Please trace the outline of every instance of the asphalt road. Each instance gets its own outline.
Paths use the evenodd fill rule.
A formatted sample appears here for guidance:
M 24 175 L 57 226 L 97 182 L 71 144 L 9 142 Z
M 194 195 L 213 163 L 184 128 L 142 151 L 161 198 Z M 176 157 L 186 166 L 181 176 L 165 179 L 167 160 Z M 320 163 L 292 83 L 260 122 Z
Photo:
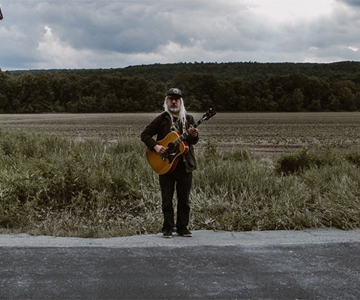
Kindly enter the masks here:
M 235 233 L 231 232 L 194 231 L 192 239 L 176 236 L 172 239 L 163 239 L 161 235 L 151 235 L 105 239 L 91 239 L 48 237 L 34 237 L 26 235 L 0 235 L 0 299 L 360 299 L 360 231 L 344 231 L 333 229 L 319 230 L 250 232 Z

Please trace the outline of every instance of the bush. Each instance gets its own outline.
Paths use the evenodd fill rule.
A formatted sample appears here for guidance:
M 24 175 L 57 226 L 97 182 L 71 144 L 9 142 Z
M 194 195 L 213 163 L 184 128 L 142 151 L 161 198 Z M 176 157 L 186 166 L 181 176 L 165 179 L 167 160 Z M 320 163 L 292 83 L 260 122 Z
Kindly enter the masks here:
M 340 164 L 344 161 L 343 156 L 338 150 L 334 149 L 327 149 L 319 151 L 311 151 L 307 148 L 303 148 L 302 150 L 296 153 L 287 154 L 283 154 L 277 161 L 276 166 L 276 170 L 278 174 L 287 175 L 299 173 L 311 168 L 321 167 L 327 165 L 333 165 Z
M 236 162 L 243 162 L 248 161 L 248 163 L 251 159 L 250 153 L 248 149 L 246 148 L 236 148 L 235 150 L 229 151 L 224 152 L 223 155 L 222 154 L 224 160 L 230 160 Z
M 346 160 L 350 162 L 358 167 L 360 167 L 360 152 L 351 151 L 353 152 L 346 153 L 345 156 Z

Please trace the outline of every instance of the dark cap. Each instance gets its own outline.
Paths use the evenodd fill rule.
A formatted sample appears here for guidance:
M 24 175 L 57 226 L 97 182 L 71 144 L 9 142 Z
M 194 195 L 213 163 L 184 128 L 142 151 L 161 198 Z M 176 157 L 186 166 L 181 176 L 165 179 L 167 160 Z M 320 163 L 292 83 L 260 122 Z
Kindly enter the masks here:
M 175 95 L 181 97 L 182 97 L 182 93 L 180 89 L 176 88 L 170 88 L 167 94 L 168 95 Z

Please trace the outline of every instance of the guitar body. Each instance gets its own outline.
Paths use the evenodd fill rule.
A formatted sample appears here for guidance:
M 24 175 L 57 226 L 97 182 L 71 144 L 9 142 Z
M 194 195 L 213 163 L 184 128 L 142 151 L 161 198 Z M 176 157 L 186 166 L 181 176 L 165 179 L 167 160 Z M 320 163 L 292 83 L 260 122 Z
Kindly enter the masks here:
M 156 173 L 161 175 L 172 172 L 175 168 L 181 156 L 186 154 L 188 152 L 189 148 L 188 144 L 184 141 L 179 142 L 175 147 L 173 143 L 181 136 L 175 132 L 170 132 L 164 139 L 157 142 L 159 144 L 164 147 L 168 148 L 168 150 L 164 156 L 159 155 L 156 151 L 151 150 L 147 148 L 146 151 L 146 157 L 150 165 Z

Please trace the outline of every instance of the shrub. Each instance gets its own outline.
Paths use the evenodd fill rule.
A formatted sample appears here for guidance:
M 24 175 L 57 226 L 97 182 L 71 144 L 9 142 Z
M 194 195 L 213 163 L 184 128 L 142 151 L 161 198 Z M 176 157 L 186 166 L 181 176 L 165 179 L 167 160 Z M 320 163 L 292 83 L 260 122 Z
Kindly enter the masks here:
M 356 151 L 352 151 L 350 152 L 345 154 L 345 159 L 358 167 L 360 167 L 360 152 Z
M 224 152 L 222 156 L 224 160 L 230 160 L 236 162 L 241 162 L 248 161 L 248 163 L 251 159 L 250 153 L 248 149 L 246 148 L 237 148 L 230 151 L 228 151 Z
M 204 152 L 204 157 L 210 160 L 219 158 L 218 157 L 218 153 L 217 149 L 218 149 L 217 143 L 210 139 L 208 140 L 207 140 Z
M 303 148 L 302 150 L 296 153 L 284 154 L 277 160 L 276 167 L 277 174 L 288 175 L 296 173 L 300 173 L 308 169 L 316 167 L 321 167 L 327 165 L 333 165 L 340 164 L 344 161 L 343 156 L 338 150 L 334 149 L 327 149 L 319 151 L 311 151 L 307 148 Z

